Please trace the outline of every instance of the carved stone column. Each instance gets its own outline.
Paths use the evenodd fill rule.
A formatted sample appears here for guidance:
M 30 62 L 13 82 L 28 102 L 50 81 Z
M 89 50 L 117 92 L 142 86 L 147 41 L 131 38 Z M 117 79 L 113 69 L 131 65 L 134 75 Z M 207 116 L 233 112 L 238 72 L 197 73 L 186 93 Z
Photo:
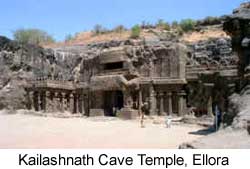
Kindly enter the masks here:
M 50 101 L 49 110 L 48 111 L 54 112 L 55 110 L 55 100 L 54 96 L 55 98 L 55 93 L 51 91 L 50 92 L 49 96 L 50 94 Z
M 71 93 L 69 96 L 69 111 L 72 113 L 74 113 L 74 94 Z
M 33 94 L 33 99 L 34 107 L 35 111 L 39 111 L 39 95 L 37 94 L 39 94 L 36 90 Z
M 44 92 L 41 92 L 41 108 L 45 113 L 46 111 L 46 91 L 42 91 Z
M 214 85 L 213 83 L 204 83 L 204 84 L 206 91 L 206 95 L 208 96 L 207 105 L 207 115 L 211 117 L 215 116 L 213 114 L 213 109 L 212 105 L 213 101 L 212 97 L 212 93 Z
M 84 116 L 85 114 L 85 99 L 84 94 L 81 94 L 81 97 L 82 101 L 81 99 L 82 108 L 82 112 L 81 112 Z
M 68 105 L 67 98 L 67 94 L 66 93 L 62 93 L 63 101 L 63 110 L 64 112 L 68 110 Z
M 89 90 L 88 92 L 84 94 L 84 108 L 85 116 L 89 116 L 90 105 L 89 102 Z
M 64 97 L 63 93 L 60 92 L 58 95 L 59 99 L 59 102 L 60 108 L 59 108 L 61 112 L 64 112 Z
M 164 111 L 164 92 L 160 92 L 159 96 L 160 98 L 160 115 L 164 115 L 165 114 Z
M 26 93 L 27 104 L 26 105 L 27 109 L 30 110 L 32 109 L 32 105 L 31 92 L 27 90 Z
M 185 97 L 186 95 L 185 91 L 180 91 L 178 94 L 178 115 L 180 116 L 184 116 L 182 115 L 186 114 L 186 101 Z
M 83 114 L 84 114 L 84 103 L 83 94 L 79 94 L 78 101 L 78 108 L 80 113 Z
M 168 101 L 168 115 L 171 116 L 173 112 L 172 107 L 172 93 L 170 92 L 167 93 Z
M 43 101 L 44 101 L 43 98 L 43 91 L 40 91 L 39 94 L 39 110 L 43 110 L 44 105 L 43 107 L 44 104 Z
M 157 114 L 156 109 L 156 95 L 153 84 L 151 83 L 149 87 L 149 102 L 150 108 L 149 112 L 150 110 L 150 115 L 156 115 Z
M 139 94 L 138 99 L 138 111 L 139 117 L 142 113 L 142 109 L 141 111 L 142 105 L 142 91 L 141 90 L 143 89 L 139 89 L 138 96 Z
M 207 110 L 208 116 L 213 117 L 213 111 L 212 102 L 213 102 L 212 99 L 213 101 L 212 96 L 209 96 L 207 106 Z
M 70 112 L 70 94 L 69 93 L 65 93 L 65 101 L 66 99 L 65 108 L 66 106 L 65 111 L 66 111 Z
M 56 111 L 60 110 L 60 102 L 59 93 L 58 92 L 54 92 L 54 97 L 52 101 L 53 112 L 58 112 Z
M 73 103 L 74 101 L 73 106 L 73 113 L 78 113 L 79 112 L 78 109 L 78 95 L 77 94 L 73 94 Z

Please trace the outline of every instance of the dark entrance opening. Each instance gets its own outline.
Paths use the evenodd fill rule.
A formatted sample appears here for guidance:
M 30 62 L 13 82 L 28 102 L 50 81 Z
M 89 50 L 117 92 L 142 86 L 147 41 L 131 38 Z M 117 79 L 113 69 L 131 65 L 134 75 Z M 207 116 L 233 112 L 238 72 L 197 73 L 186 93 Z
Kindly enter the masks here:
M 108 70 L 121 69 L 123 68 L 123 62 L 116 62 L 112 63 L 108 63 L 104 65 L 104 70 Z
M 104 112 L 105 116 L 116 116 L 117 111 L 121 109 L 122 108 L 123 108 L 124 101 L 123 99 L 123 95 L 122 91 L 105 91 L 104 94 Z

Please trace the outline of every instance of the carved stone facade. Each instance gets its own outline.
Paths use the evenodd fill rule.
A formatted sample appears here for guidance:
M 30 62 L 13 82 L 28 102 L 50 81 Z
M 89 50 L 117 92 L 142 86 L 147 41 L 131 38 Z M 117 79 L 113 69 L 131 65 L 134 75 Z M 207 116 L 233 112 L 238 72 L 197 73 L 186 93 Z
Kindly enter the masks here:
M 202 48 L 200 44 L 188 46 L 178 43 L 167 41 L 151 44 L 130 44 L 105 48 L 93 56 L 89 57 L 83 57 L 72 70 L 73 78 L 69 81 L 43 80 L 31 82 L 31 86 L 26 87 L 27 91 L 33 92 L 33 103 L 35 110 L 54 111 L 63 111 L 66 109 L 73 113 L 79 112 L 89 116 L 103 115 L 110 116 L 118 116 L 126 118 L 133 118 L 141 114 L 142 105 L 147 105 L 147 109 L 144 113 L 148 115 L 160 115 L 183 116 L 189 113 L 190 107 L 194 107 L 203 114 L 208 114 L 212 116 L 213 108 L 215 104 L 219 106 L 221 110 L 225 110 L 226 102 L 225 100 L 231 92 L 219 92 L 223 95 L 217 95 L 215 91 L 231 91 L 231 88 L 235 86 L 235 79 L 237 76 L 237 68 L 235 58 L 227 40 L 219 39 L 208 44 L 204 42 Z M 43 86 L 39 86 L 42 82 Z
M 77 113 L 81 113 L 85 115 L 87 115 L 88 111 L 86 105 L 85 105 L 88 100 L 86 92 L 85 94 L 86 88 L 84 83 L 82 83 L 76 84 L 72 82 L 48 79 L 38 79 L 40 80 L 31 81 L 30 80 L 29 85 L 26 86 L 27 98 L 29 101 L 28 109 L 34 109 L 35 111 L 52 112 L 62 112 L 62 113 L 66 112 Z
M 37 111 L 41 110 L 46 111 L 61 111 L 59 112 L 69 111 L 73 113 L 82 113 L 91 116 L 103 114 L 109 116 L 114 116 L 118 115 L 133 118 L 137 116 L 141 111 L 141 105 L 146 102 L 149 106 L 149 115 L 177 115 L 181 116 L 186 114 L 186 94 L 185 87 L 187 82 L 185 78 L 186 74 L 185 68 L 186 62 L 186 48 L 183 44 L 164 44 L 157 46 L 150 47 L 146 46 L 127 46 L 110 48 L 101 52 L 100 55 L 89 60 L 85 60 L 74 69 L 75 77 L 75 81 L 59 81 L 44 79 L 37 81 L 30 82 L 30 86 L 26 87 L 28 98 L 31 102 L 31 106 Z M 96 62 L 90 67 L 91 62 Z M 80 82 L 79 79 L 85 79 Z M 81 70 L 82 74 L 79 73 Z M 78 76 L 83 76 L 82 78 Z

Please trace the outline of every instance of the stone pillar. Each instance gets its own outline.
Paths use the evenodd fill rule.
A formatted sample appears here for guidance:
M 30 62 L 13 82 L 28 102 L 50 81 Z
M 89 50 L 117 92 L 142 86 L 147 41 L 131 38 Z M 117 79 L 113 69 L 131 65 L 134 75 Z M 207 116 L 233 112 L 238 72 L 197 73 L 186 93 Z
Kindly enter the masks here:
M 38 93 L 36 90 L 33 94 L 33 99 L 34 107 L 35 111 L 39 111 L 39 102 Z
M 84 109 L 84 99 L 83 94 L 79 94 L 78 103 L 79 112 L 82 114 L 85 114 Z
M 49 112 L 50 110 L 50 98 L 51 96 L 49 91 L 47 91 L 45 92 L 46 102 L 46 111 Z
M 43 109 L 44 105 L 43 92 L 44 91 L 40 91 L 39 94 L 39 104 L 40 108 L 38 109 L 43 110 L 45 109 Z
M 67 93 L 63 93 L 63 100 L 64 104 L 63 102 L 64 106 L 64 112 L 70 110 L 68 109 L 69 105 L 68 98 L 68 94 Z
M 64 94 L 60 92 L 58 95 L 59 99 L 59 102 L 60 108 L 59 108 L 61 112 L 64 112 Z
M 56 111 L 60 110 L 60 102 L 59 93 L 58 92 L 54 92 L 54 96 L 52 102 L 53 112 L 58 112 Z
M 149 104 L 150 108 L 149 112 L 150 110 L 150 115 L 156 115 L 157 114 L 156 109 L 156 95 L 152 82 L 149 87 Z
M 78 113 L 79 112 L 78 109 L 78 95 L 77 94 L 73 94 L 73 113 Z
M 49 111 L 55 112 L 55 100 L 54 96 L 55 98 L 55 93 L 51 91 L 50 94 L 50 110 Z
M 72 113 L 74 113 L 74 94 L 71 93 L 69 96 L 69 111 Z
M 172 93 L 170 92 L 167 93 L 168 101 L 168 115 L 171 116 L 173 112 L 172 107 Z
M 26 106 L 28 110 L 31 110 L 32 108 L 32 101 L 30 97 L 31 93 L 31 92 L 27 90 L 26 93 L 26 98 L 27 102 Z
M 82 108 L 82 114 L 85 115 L 86 114 L 85 109 L 85 99 L 84 94 L 80 95 L 82 96 L 82 102 L 81 100 Z
M 69 93 L 65 93 L 65 102 L 66 100 L 65 107 L 65 111 L 71 112 L 70 111 L 70 94 Z
M 84 108 L 85 116 L 89 116 L 90 107 L 89 100 L 89 96 L 90 98 L 89 94 L 90 96 L 89 90 L 88 92 L 84 94 L 84 101 L 83 99 L 84 103 Z
M 46 97 L 46 91 L 44 91 L 41 93 L 42 99 L 42 109 L 45 113 L 46 111 L 46 100 L 47 102 Z
M 164 111 L 164 92 L 160 92 L 159 97 L 160 95 L 160 115 L 164 115 L 165 114 Z
M 178 94 L 178 115 L 181 116 L 185 115 L 186 113 L 186 101 L 185 97 L 186 95 L 185 91 L 180 91 Z
M 138 94 L 139 95 L 138 98 L 138 113 L 140 117 L 142 114 L 142 109 L 141 111 L 142 107 L 142 91 L 140 90 L 142 90 L 140 87 Z
M 208 116 L 213 117 L 213 109 L 212 104 L 213 100 L 212 102 L 212 96 L 209 96 L 207 106 L 207 110 Z
M 212 105 L 213 101 L 212 97 L 212 93 L 214 85 L 213 83 L 204 83 L 205 88 L 206 92 L 207 97 L 208 95 L 207 106 L 207 115 L 211 117 L 215 116 L 213 114 L 213 109 Z

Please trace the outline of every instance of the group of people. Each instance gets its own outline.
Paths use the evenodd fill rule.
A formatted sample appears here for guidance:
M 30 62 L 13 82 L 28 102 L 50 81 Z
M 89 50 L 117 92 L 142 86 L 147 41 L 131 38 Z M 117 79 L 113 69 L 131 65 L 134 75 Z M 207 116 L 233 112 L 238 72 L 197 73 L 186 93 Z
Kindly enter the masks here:
M 219 106 L 215 106 L 215 110 L 214 113 L 215 111 L 214 123 L 214 127 L 216 131 L 219 129 L 222 122 L 222 116 L 223 116 L 219 108 L 217 107 Z M 148 114 L 149 108 L 149 106 L 147 102 L 144 102 L 142 105 L 140 115 L 140 124 L 141 128 L 144 128 L 145 127 L 144 122 L 145 114 Z M 172 121 L 172 117 L 170 116 L 166 116 L 165 121 L 166 128 L 170 128 L 171 126 Z M 191 108 L 191 110 L 190 115 L 191 113 L 194 117 L 194 112 Z

